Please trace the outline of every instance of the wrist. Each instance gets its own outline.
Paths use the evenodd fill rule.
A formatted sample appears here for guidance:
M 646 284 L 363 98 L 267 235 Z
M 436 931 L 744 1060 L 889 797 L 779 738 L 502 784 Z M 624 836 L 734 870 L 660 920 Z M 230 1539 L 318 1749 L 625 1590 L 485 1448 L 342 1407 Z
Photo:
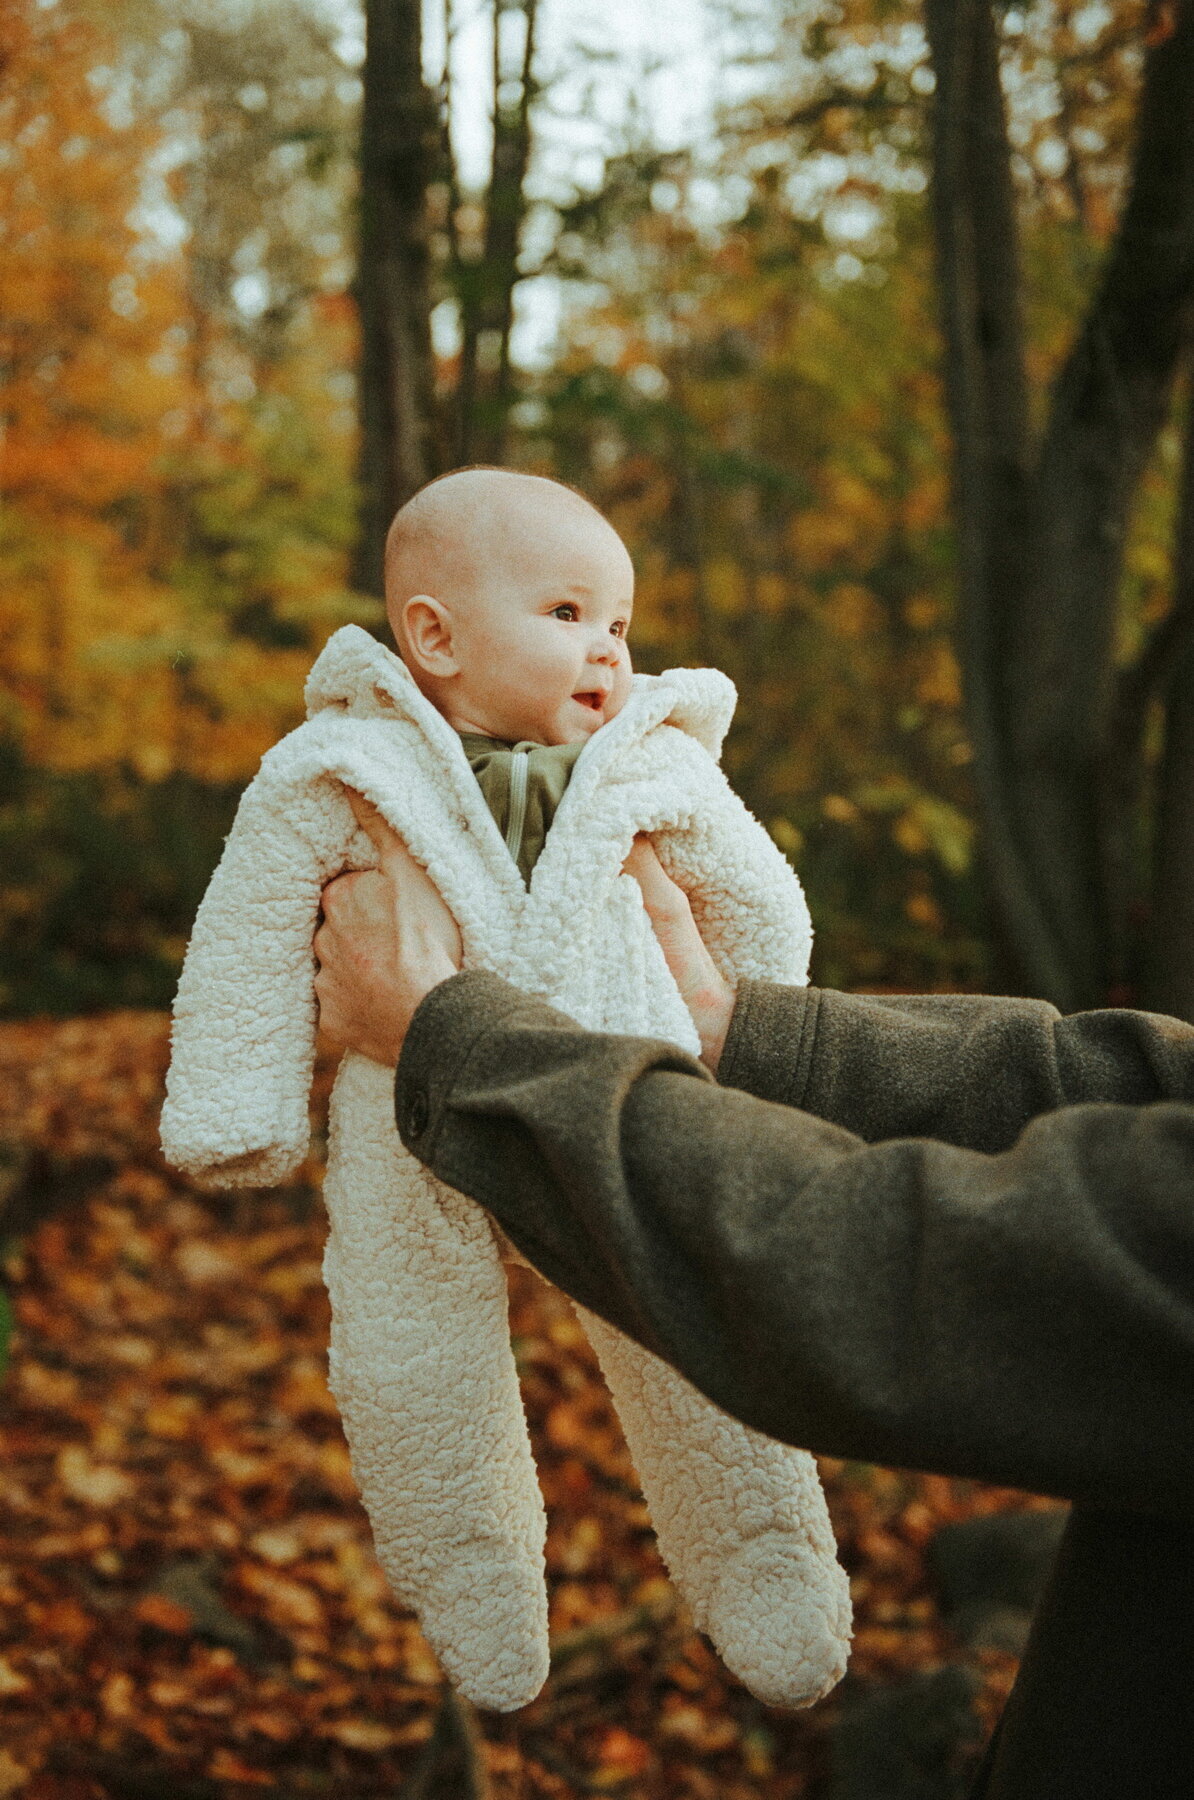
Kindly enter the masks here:
M 727 1037 L 736 999 L 735 991 L 724 981 L 715 986 L 710 985 L 687 997 L 689 1007 L 701 1041 L 701 1059 L 712 1072 L 716 1074 Z
M 412 989 L 417 989 L 419 1000 L 434 987 L 460 972 L 460 964 L 450 956 L 440 939 L 428 935 L 410 946 L 406 959 Z

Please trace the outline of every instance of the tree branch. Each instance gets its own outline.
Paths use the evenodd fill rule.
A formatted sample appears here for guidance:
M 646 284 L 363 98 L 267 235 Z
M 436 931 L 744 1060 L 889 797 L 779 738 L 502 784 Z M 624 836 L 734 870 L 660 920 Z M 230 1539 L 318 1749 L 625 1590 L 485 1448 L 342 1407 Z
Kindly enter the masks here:
M 846 111 L 855 114 L 871 113 L 896 115 L 920 109 L 907 99 L 893 99 L 887 91 L 885 81 L 880 77 L 872 88 L 861 94 L 856 91 L 842 87 L 833 87 L 784 116 L 780 123 L 785 128 L 790 129 L 821 123 L 830 113 Z

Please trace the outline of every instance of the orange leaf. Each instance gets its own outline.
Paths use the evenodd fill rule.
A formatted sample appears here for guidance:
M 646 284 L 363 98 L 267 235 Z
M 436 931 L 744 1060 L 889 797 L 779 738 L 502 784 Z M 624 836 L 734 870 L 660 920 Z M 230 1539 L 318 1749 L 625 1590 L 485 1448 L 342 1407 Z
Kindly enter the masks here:
M 187 1607 L 165 1595 L 150 1593 L 141 1597 L 131 1611 L 139 1622 L 171 1635 L 179 1636 L 190 1635 L 194 1630 L 194 1617 Z
M 208 1774 L 214 1779 L 266 1786 L 275 1786 L 274 1776 L 245 1763 L 231 1751 L 222 1748 L 217 1750 L 208 1766 Z
M 652 1751 L 645 1741 L 619 1726 L 607 1728 L 599 1740 L 600 1774 L 607 1776 L 612 1774 L 635 1775 L 643 1773 L 652 1761 Z

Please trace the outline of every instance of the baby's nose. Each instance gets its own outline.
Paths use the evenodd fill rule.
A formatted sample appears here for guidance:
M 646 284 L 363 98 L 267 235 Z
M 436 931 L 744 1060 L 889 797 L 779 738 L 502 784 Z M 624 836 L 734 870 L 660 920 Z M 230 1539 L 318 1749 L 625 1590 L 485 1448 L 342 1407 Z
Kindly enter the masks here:
M 614 665 L 619 661 L 621 640 L 613 637 L 608 633 L 603 633 L 590 642 L 588 659 L 595 662 Z

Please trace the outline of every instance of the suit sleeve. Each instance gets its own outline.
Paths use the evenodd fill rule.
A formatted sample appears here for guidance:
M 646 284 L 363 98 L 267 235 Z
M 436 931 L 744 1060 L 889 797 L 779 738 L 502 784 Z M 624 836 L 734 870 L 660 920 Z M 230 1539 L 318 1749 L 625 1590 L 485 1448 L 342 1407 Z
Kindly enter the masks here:
M 405 1143 L 440 1176 L 485 1205 L 532 1263 L 575 1298 L 666 1359 L 725 1410 L 771 1435 L 830 1454 L 962 1475 L 1105 1506 L 1189 1518 L 1194 1511 L 1194 1108 L 1187 1099 L 1070 1106 L 1040 1116 L 997 1155 L 908 1136 L 869 1144 L 843 1127 L 711 1082 L 698 1063 L 666 1044 L 580 1032 L 569 1020 L 485 974 L 466 974 L 434 990 L 417 1013 L 397 1075 L 398 1118 Z M 1013 1044 L 1001 1038 L 996 1059 L 973 1075 L 997 1085 Z M 1188 1085 L 1194 1032 L 1183 1053 Z
M 1175 1019 L 1115 1008 L 1063 1017 L 1048 1003 L 1029 999 L 949 995 L 863 996 L 756 981 L 742 983 L 718 1072 L 722 1084 L 814 1114 L 873 1142 L 900 1137 L 932 1137 L 961 1147 L 992 1153 L 1009 1148 L 1033 1118 L 1061 1107 L 1093 1102 L 1139 1105 L 1165 1100 L 1194 1101 L 1194 1027 Z
M 331 779 L 292 788 L 273 777 L 267 764 L 243 796 L 225 851 L 197 913 L 174 1008 L 171 1061 L 161 1122 L 162 1147 L 167 1160 L 199 1181 L 230 1188 L 283 1181 L 305 1157 L 309 1141 L 308 1098 L 314 1061 L 317 1018 L 312 944 L 323 883 L 341 867 L 356 825 L 340 784 Z

